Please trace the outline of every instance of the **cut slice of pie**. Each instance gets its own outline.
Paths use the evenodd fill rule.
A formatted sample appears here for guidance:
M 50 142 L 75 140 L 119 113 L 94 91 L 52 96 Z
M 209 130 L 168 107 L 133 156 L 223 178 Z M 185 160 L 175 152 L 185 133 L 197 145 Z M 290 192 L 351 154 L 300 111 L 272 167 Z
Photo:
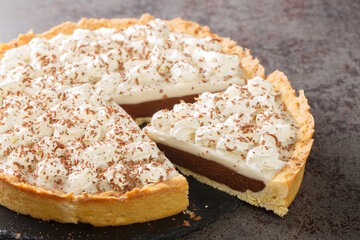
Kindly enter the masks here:
M 98 226 L 127 224 L 152 220 L 178 213 L 187 208 L 187 183 L 184 177 L 178 174 L 172 165 L 158 149 L 153 141 L 147 138 L 128 114 L 115 103 L 105 101 L 103 96 L 95 91 L 94 87 L 87 84 L 76 87 L 64 85 L 56 89 L 45 89 L 33 94 L 25 92 L 12 93 L 5 97 L 1 109 L 2 117 L 0 121 L 1 130 L 0 141 L 1 168 L 0 173 L 0 203 L 12 210 L 38 218 L 63 222 L 86 222 Z
M 116 103 L 104 100 L 101 92 L 97 93 L 94 87 L 88 84 L 77 86 L 62 85 L 57 88 L 39 90 L 35 95 L 25 91 L 8 94 L 4 99 L 1 107 L 0 130 L 0 203 L 10 209 L 39 219 L 73 223 L 84 222 L 97 226 L 120 225 L 153 220 L 173 215 L 183 211 L 188 205 L 188 187 L 186 179 L 177 172 L 169 161 L 157 147 L 140 129 L 131 117 Z
M 313 117 L 309 112 L 309 106 L 303 92 L 297 97 L 288 80 L 283 73 L 276 71 L 265 80 L 259 77 L 248 80 L 247 84 L 242 86 L 233 85 L 223 92 L 217 93 L 202 93 L 195 103 L 187 103 L 183 102 L 174 106 L 173 110 L 162 110 L 153 115 L 150 125 L 145 128 L 145 132 L 153 140 L 158 143 L 159 147 L 172 162 L 177 165 L 183 174 L 190 175 L 203 182 L 248 202 L 256 206 L 260 206 L 272 211 L 281 216 L 285 215 L 299 188 L 302 180 L 306 161 L 311 148 L 314 123 Z
M 95 84 L 96 88 L 103 89 L 107 98 L 113 99 L 119 104 L 135 119 L 141 117 L 150 117 L 157 111 L 164 108 L 170 108 L 181 100 L 194 101 L 194 97 L 205 91 L 219 91 L 224 90 L 233 83 L 245 84 L 247 79 L 257 76 L 264 77 L 264 68 L 260 65 L 258 60 L 252 57 L 249 50 L 245 50 L 228 38 L 222 38 L 210 32 L 209 27 L 202 27 L 197 23 L 176 19 L 169 21 L 155 19 L 149 15 L 144 15 L 139 19 L 83 19 L 77 23 L 65 23 L 42 34 L 34 34 L 30 32 L 21 36 L 9 44 L 0 45 L 0 57 L 4 55 L 3 61 L 8 69 L 26 64 L 37 60 L 43 70 L 56 69 L 55 76 L 51 83 L 58 81 L 74 84 L 90 83 Z M 7 51 L 15 46 L 15 50 Z

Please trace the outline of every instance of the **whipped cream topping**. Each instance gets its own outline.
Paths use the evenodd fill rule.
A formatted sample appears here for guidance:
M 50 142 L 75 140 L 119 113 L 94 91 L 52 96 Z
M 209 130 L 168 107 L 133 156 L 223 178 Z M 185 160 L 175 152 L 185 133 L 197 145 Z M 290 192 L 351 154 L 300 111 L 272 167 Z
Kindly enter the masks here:
M 61 86 L 55 89 L 43 89 L 34 94 L 29 93 L 25 86 L 24 91 L 10 92 L 3 100 L 0 109 L 0 171 L 17 177 L 26 182 L 52 190 L 59 190 L 66 193 L 95 193 L 114 190 L 125 192 L 142 185 L 167 180 L 178 174 L 171 164 L 155 145 L 140 129 L 127 113 L 113 101 L 107 101 L 102 92 L 96 92 L 94 86 L 87 83 L 76 87 L 67 85 Z
M 275 92 L 271 83 L 263 80 L 260 76 L 249 80 L 245 86 L 233 85 L 223 92 L 217 93 L 210 93 L 206 92 L 200 95 L 198 101 L 192 104 L 183 102 L 174 106 L 173 110 L 162 110 L 154 114 L 150 125 L 144 129 L 149 137 L 155 141 L 205 158 L 219 163 L 245 176 L 266 182 L 270 181 L 287 163 L 296 139 L 296 126 L 288 113 L 285 106 Z
M 77 29 L 70 35 L 60 34 L 50 39 L 34 38 L 28 44 L 6 51 L 0 62 L 0 171 L 16 176 L 28 183 L 54 190 L 77 194 L 84 192 L 91 193 L 113 190 L 124 192 L 141 185 L 166 180 L 177 174 L 172 165 L 158 149 L 152 141 L 146 137 L 126 113 L 117 104 L 131 104 L 171 97 L 195 94 L 205 91 L 220 91 L 234 83 L 245 84 L 245 79 L 238 56 L 223 54 L 219 40 L 209 38 L 199 39 L 184 34 L 172 33 L 165 22 L 157 19 L 145 25 L 134 25 L 123 31 L 105 28 L 94 30 Z M 174 133 L 180 136 L 183 130 L 180 123 Z
M 70 35 L 59 34 L 51 39 L 37 38 L 32 39 L 29 44 L 9 50 L 5 53 L 0 65 L 0 100 L 10 92 L 22 90 L 33 94 L 41 89 L 56 87 L 66 84 L 80 84 L 89 83 L 95 85 L 96 89 L 104 91 L 106 99 L 113 99 L 119 104 L 133 104 L 170 97 L 175 97 L 200 93 L 206 91 L 220 91 L 225 89 L 233 83 L 245 84 L 245 75 L 239 65 L 240 61 L 238 56 L 222 53 L 220 41 L 209 37 L 201 39 L 186 35 L 171 32 L 166 23 L 157 19 L 145 25 L 134 25 L 123 31 L 118 31 L 114 29 L 102 28 L 94 31 L 82 29 L 77 29 Z

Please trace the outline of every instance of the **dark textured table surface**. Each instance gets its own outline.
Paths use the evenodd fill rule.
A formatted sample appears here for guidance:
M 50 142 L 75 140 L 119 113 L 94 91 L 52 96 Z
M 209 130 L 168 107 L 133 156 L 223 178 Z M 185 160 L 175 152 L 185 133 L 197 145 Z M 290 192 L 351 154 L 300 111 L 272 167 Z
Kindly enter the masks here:
M 360 72 L 360 1 L 323 0 L 305 1 L 297 0 L 279 1 L 275 0 L 251 1 L 222 0 L 202 1 L 189 0 L 163 1 L 69 1 L 41 1 L 0 0 L 0 42 L 7 42 L 32 28 L 37 34 L 65 21 L 77 21 L 82 17 L 109 18 L 138 17 L 143 13 L 149 13 L 160 18 L 169 19 L 180 17 L 209 26 L 212 31 L 222 36 L 228 36 L 235 40 L 242 46 L 252 50 L 252 54 L 260 60 L 268 74 L 277 69 L 285 72 L 295 89 L 304 89 L 315 118 L 315 141 L 307 163 L 304 179 L 300 190 L 287 215 L 283 219 L 263 210 L 243 203 L 236 211 L 222 215 L 218 221 L 183 238 L 186 239 L 287 239 L 291 238 L 312 239 L 360 239 Z

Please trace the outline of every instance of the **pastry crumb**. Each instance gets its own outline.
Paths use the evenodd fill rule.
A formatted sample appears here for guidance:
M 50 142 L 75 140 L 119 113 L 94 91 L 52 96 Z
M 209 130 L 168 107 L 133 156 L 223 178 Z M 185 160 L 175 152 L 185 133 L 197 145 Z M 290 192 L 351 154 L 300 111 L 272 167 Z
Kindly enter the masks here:
M 183 226 L 187 226 L 186 227 L 190 226 L 190 225 L 189 221 L 184 220 L 183 222 Z

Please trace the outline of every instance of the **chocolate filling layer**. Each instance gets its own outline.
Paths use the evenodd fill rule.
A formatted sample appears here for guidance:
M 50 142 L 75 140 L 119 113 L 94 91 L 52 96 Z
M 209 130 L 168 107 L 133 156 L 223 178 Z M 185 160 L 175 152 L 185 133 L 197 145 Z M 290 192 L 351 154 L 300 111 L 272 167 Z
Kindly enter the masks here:
M 169 147 L 162 144 L 156 143 L 160 150 L 164 152 L 167 158 L 173 163 L 188 169 L 194 172 L 204 176 L 219 183 L 224 184 L 233 189 L 239 191 L 244 192 L 249 189 L 253 192 L 257 192 L 262 190 L 265 186 L 264 182 L 247 177 L 236 172 L 218 163 L 184 152 L 180 150 Z
M 194 95 L 189 95 L 185 96 L 169 98 L 165 98 L 158 100 L 151 101 L 139 103 L 137 104 L 121 104 L 121 106 L 127 113 L 131 115 L 133 119 L 144 117 L 150 117 L 155 113 L 161 109 L 172 109 L 172 107 L 176 104 L 180 103 L 180 100 L 183 100 L 188 103 L 194 103 L 195 101 L 194 97 L 198 97 L 199 94 L 192 94 Z

